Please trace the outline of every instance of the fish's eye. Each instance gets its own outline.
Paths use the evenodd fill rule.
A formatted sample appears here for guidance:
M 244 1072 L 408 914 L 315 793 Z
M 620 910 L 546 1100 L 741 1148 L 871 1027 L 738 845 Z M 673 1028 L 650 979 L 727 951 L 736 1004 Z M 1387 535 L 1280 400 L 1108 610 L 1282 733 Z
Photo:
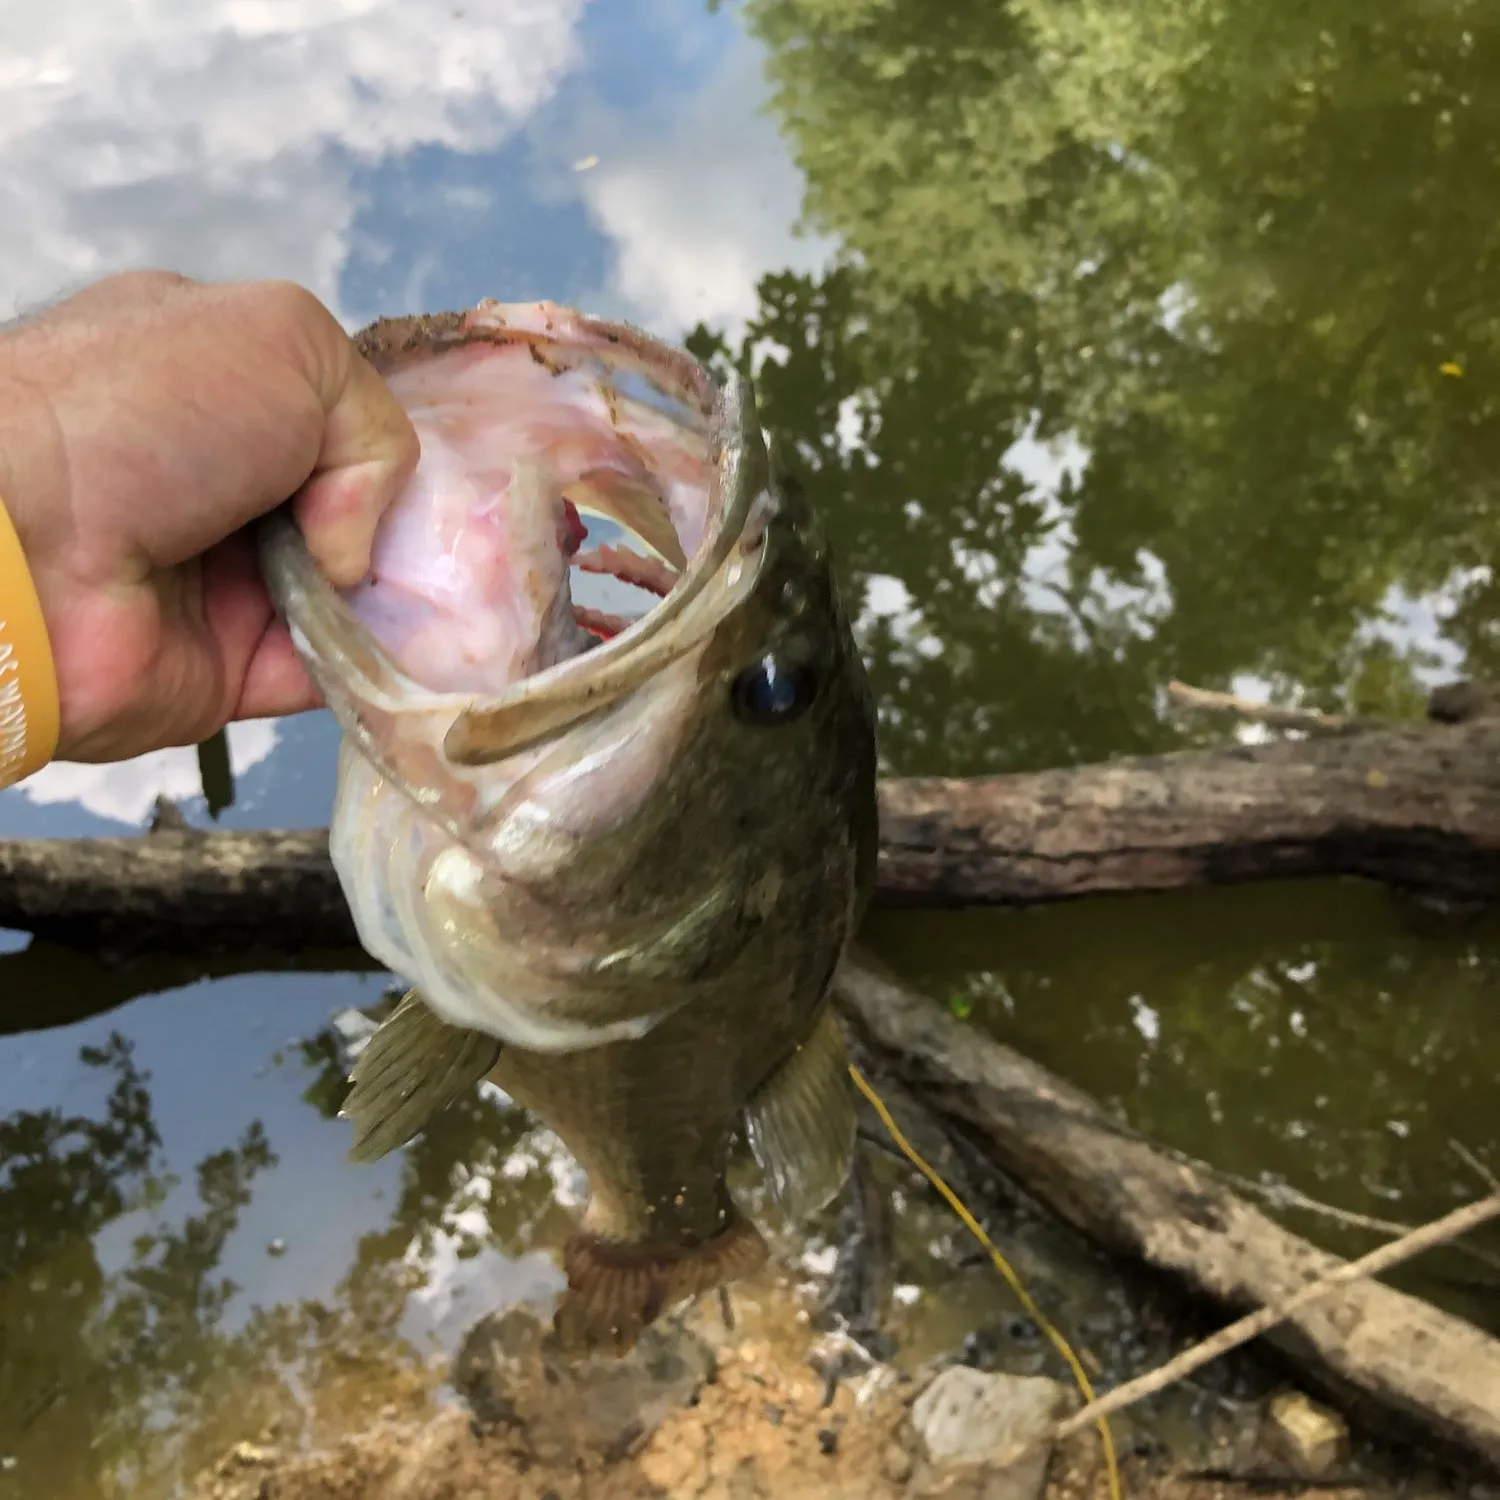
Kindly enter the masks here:
M 806 666 L 782 661 L 769 655 L 739 674 L 731 687 L 731 701 L 737 716 L 746 723 L 766 727 L 785 725 L 799 719 L 811 705 L 815 696 L 815 682 L 812 672 Z

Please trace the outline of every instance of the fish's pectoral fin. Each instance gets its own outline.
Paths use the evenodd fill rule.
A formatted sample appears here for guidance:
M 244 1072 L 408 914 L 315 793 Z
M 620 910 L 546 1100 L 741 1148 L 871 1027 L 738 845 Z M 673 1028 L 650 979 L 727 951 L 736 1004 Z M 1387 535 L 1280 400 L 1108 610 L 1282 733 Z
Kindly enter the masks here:
M 778 1208 L 794 1222 L 808 1218 L 830 1202 L 844 1186 L 852 1166 L 857 1125 L 856 1107 L 848 1071 L 848 1055 L 841 1026 L 831 1006 L 826 1005 L 816 1027 L 793 1055 L 763 1084 L 746 1106 L 745 1119 L 749 1144 Z
M 622 1357 L 634 1347 L 642 1332 L 676 1304 L 718 1290 L 761 1269 L 768 1257 L 768 1248 L 759 1231 L 749 1221 L 734 1214 L 722 1230 L 706 1243 L 673 1249 L 613 1242 L 586 1232 L 575 1235 L 563 1249 L 568 1284 L 554 1316 L 554 1334 L 559 1351 L 574 1356 L 603 1352 Z
M 351 1076 L 352 1087 L 339 1113 L 356 1127 L 350 1160 L 372 1163 L 414 1138 L 434 1115 L 467 1093 L 495 1066 L 503 1044 L 481 1033 L 451 1026 L 436 1017 L 414 989 L 408 993 L 371 1039 L 355 1063 Z

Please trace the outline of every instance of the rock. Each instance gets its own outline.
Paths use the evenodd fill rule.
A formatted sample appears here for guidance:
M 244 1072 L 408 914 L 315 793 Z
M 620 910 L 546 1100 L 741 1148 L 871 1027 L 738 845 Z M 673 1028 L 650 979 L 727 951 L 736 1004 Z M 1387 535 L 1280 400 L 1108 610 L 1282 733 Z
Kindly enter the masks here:
M 843 1331 L 833 1331 L 814 1341 L 807 1354 L 805 1362 L 824 1379 L 824 1404 L 830 1403 L 840 1382 L 877 1368 L 877 1362 L 868 1349 Z
M 944 1369 L 919 1396 L 911 1408 L 911 1421 L 926 1468 L 912 1476 L 913 1495 L 940 1488 L 943 1495 L 966 1500 L 1037 1500 L 1045 1486 L 1051 1447 L 999 1470 L 988 1463 L 1013 1445 L 1039 1437 L 1064 1414 L 1071 1400 L 1070 1389 L 1049 1378 L 986 1373 L 961 1364 Z
M 521 1307 L 483 1319 L 467 1334 L 454 1365 L 454 1384 L 467 1403 L 480 1431 L 506 1431 L 537 1462 L 571 1465 L 586 1452 L 616 1462 L 640 1445 L 672 1410 L 689 1405 L 714 1372 L 714 1355 L 706 1342 L 684 1329 L 662 1324 L 647 1329 L 632 1352 L 620 1360 L 607 1355 L 573 1362 L 552 1353 L 546 1327 L 533 1311 Z
M 1268 1403 L 1262 1429 L 1262 1442 L 1269 1455 L 1287 1468 L 1298 1478 L 1313 1480 L 1325 1478 L 1348 1459 L 1349 1435 L 1347 1425 L 1338 1414 L 1316 1403 L 1298 1390 L 1285 1390 L 1275 1394 Z
M 1427 705 L 1427 715 L 1430 720 L 1440 723 L 1462 723 L 1482 718 L 1500 717 L 1500 686 L 1465 679 L 1438 686 L 1430 694 Z

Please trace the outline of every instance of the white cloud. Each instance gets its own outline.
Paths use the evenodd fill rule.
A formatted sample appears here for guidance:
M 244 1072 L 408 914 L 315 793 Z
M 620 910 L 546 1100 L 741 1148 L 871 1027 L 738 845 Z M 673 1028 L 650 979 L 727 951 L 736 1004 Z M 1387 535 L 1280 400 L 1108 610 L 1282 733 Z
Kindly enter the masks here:
M 578 177 L 579 190 L 594 220 L 614 244 L 614 261 L 607 284 L 587 304 L 634 321 L 662 336 L 676 339 L 700 320 L 738 336 L 757 307 L 756 286 L 764 273 L 783 270 L 814 272 L 828 264 L 834 241 L 793 232 L 802 207 L 804 181 L 762 106 L 767 96 L 761 49 L 747 38 L 738 40 L 721 67 L 665 119 L 645 126 L 603 111 L 587 113 L 557 151 L 558 163 L 597 154 L 598 164 Z
M 308 285 L 335 309 L 355 211 L 353 166 L 427 143 L 470 152 L 495 146 L 550 97 L 577 57 L 576 25 L 586 0 L 134 0 L 57 0 L 0 7 L 0 284 L 11 307 L 0 306 L 0 317 L 113 270 L 151 264 L 205 277 L 285 275 Z
M 38 804 L 74 802 L 97 816 L 135 825 L 145 822 L 159 794 L 174 800 L 200 795 L 201 779 L 195 748 L 164 749 L 125 762 L 103 765 L 55 762 L 20 784 L 15 791 Z M 255 720 L 231 725 L 227 732 L 231 768 L 237 778 L 269 756 L 276 745 L 278 729 L 274 720 Z

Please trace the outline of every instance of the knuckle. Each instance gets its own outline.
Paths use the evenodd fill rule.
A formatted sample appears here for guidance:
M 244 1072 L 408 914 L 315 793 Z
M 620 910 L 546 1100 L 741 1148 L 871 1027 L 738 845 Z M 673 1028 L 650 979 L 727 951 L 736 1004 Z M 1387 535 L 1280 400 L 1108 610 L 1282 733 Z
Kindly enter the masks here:
M 149 268 L 119 272 L 106 279 L 104 286 L 119 295 L 143 301 L 159 302 L 197 284 L 187 277 L 175 272 Z
M 347 376 L 347 351 L 353 347 L 331 310 L 309 288 L 291 280 L 268 279 L 243 283 L 237 289 L 242 315 L 275 352 L 299 371 L 326 404 L 337 393 Z
M 311 290 L 293 281 L 276 279 L 243 283 L 240 292 L 255 316 L 269 325 L 279 328 L 294 337 L 325 337 L 331 331 L 342 332 L 332 314 L 324 304 Z

